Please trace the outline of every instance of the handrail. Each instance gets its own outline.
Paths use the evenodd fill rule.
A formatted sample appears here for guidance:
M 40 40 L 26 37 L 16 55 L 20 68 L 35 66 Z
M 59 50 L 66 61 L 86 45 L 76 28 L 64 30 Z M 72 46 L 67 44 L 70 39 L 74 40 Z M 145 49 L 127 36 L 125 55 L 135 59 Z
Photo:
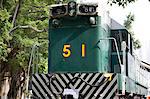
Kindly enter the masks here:
M 118 47 L 116 39 L 112 37 L 108 37 L 110 38 L 100 38 L 99 43 L 101 39 L 102 40 L 113 40 L 115 44 L 116 52 L 117 50 L 117 55 L 120 67 L 121 65 L 122 67 L 121 60 Z
M 30 55 L 29 65 L 28 65 L 27 76 L 26 76 L 26 94 L 28 94 L 28 86 L 29 86 L 30 70 L 31 69 L 32 63 L 33 62 L 33 65 L 35 65 L 36 66 L 35 69 L 36 69 L 36 73 L 38 73 L 38 64 L 35 64 L 34 61 L 36 61 L 38 63 L 38 59 L 39 58 L 38 55 L 36 56 L 35 55 L 38 54 L 39 52 L 38 52 L 38 49 L 40 46 L 48 42 L 45 42 L 40 44 L 39 43 L 36 43 L 32 45 L 31 55 Z M 35 58 L 38 58 L 35 60 Z M 28 96 L 28 95 L 25 95 Z M 32 72 L 34 71 L 34 70 Z M 33 66 L 34 67 L 34 66 Z M 33 68 L 34 69 L 34 68 Z
M 33 55 L 35 50 L 36 44 L 34 44 L 32 48 L 30 59 L 28 67 L 27 75 L 26 80 L 27 78 L 26 83 L 26 95 L 28 92 L 29 80 L 29 75 L 32 62 L 33 58 Z

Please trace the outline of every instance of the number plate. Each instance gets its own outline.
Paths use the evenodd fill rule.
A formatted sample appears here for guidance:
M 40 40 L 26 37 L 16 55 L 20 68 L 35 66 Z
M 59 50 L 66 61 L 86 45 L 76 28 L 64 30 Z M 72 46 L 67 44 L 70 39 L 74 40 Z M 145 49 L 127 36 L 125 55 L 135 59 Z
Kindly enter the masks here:
M 79 9 L 80 14 L 86 14 L 93 15 L 97 13 L 97 9 L 96 11 L 97 7 L 97 5 L 81 5 L 80 4 Z

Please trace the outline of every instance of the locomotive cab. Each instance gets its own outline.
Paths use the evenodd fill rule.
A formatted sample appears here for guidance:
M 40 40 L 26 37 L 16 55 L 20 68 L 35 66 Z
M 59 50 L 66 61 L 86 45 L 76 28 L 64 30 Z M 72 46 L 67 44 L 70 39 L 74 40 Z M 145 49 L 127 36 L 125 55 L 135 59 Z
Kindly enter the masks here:
M 133 43 L 131 35 L 127 30 L 126 28 L 121 25 L 113 19 L 111 19 L 111 34 L 110 36 L 116 39 L 116 40 L 118 47 L 119 53 L 121 58 L 121 62 L 123 65 L 123 56 L 121 43 L 124 41 L 125 41 L 126 45 L 126 65 L 125 63 L 126 70 L 126 74 L 128 77 L 128 62 L 131 60 L 128 58 L 132 57 L 133 53 Z M 114 42 L 111 42 L 111 65 L 112 69 L 111 67 L 112 72 L 119 73 L 121 73 L 121 67 L 119 63 L 116 51 L 116 48 Z

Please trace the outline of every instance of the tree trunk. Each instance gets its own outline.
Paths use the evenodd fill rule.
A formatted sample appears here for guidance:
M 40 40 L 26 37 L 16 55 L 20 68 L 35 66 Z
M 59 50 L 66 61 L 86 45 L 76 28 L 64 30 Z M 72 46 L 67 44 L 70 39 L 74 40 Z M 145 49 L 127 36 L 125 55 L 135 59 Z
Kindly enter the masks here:
M 12 78 L 9 93 L 8 91 L 8 95 L 9 99 L 25 99 L 21 97 L 23 97 L 23 96 L 25 85 L 25 73 L 23 69 L 19 69 L 17 73 L 16 71 L 16 74 L 12 75 Z
M 9 67 L 7 66 L 4 67 L 7 68 L 7 71 L 6 73 L 6 68 L 5 70 L 4 68 L 5 71 L 1 72 L 0 73 L 1 74 L 0 77 L 0 99 L 24 99 L 24 95 L 23 97 L 24 94 L 25 82 L 25 71 L 21 68 L 20 68 L 17 70 L 16 70 L 15 74 L 12 75 L 12 71 L 9 69 L 6 67 Z M 9 73 L 8 71 L 9 70 Z
M 6 99 L 8 93 L 10 89 L 10 84 L 11 78 L 7 75 L 11 74 L 9 72 L 5 72 L 3 77 L 1 77 L 2 79 L 0 82 L 0 97 L 1 95 L 2 99 Z

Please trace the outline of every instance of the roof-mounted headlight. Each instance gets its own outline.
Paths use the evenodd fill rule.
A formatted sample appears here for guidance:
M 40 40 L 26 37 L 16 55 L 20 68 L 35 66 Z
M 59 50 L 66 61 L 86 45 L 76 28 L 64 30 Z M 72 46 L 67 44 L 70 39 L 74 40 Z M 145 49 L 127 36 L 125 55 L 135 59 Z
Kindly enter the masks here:
M 77 5 L 75 1 L 70 1 L 68 4 L 68 15 L 71 16 L 75 16 L 77 12 Z
M 59 5 L 55 5 L 51 6 L 50 13 L 52 18 L 53 16 L 53 18 L 65 16 L 67 13 L 67 5 L 61 4 L 57 4 Z

